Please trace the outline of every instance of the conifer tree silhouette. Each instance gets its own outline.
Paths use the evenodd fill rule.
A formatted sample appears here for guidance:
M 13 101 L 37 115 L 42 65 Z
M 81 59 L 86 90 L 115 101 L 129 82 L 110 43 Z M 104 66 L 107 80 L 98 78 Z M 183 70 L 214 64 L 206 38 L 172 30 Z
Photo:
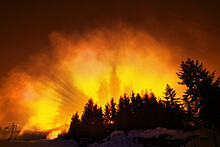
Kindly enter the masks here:
M 182 81 L 177 83 L 188 86 L 186 91 L 184 96 L 183 94 L 183 100 L 187 109 L 187 112 L 190 123 L 192 123 L 196 127 L 200 125 L 201 121 L 200 116 L 204 116 L 204 117 L 210 115 L 215 114 L 218 109 L 218 107 L 216 107 L 216 103 L 220 104 L 219 103 L 219 98 L 217 98 L 219 94 L 219 77 L 215 82 L 214 79 L 215 72 L 210 73 L 203 65 L 202 63 L 199 63 L 199 60 L 195 61 L 188 58 L 185 62 L 183 60 L 180 66 L 180 70 L 177 74 L 178 76 L 181 80 Z M 215 106 L 215 111 L 212 111 L 212 106 Z M 214 95 L 212 94 L 215 93 Z M 207 109 L 206 111 L 204 110 Z
M 120 97 L 118 106 L 118 110 L 116 120 L 116 124 L 118 129 L 127 130 L 130 128 L 131 124 L 131 122 L 130 122 L 132 114 L 131 111 L 130 99 L 125 93 L 123 97 Z
M 116 116 L 117 109 L 116 108 L 116 104 L 113 98 L 112 97 L 110 103 L 110 107 L 111 117 L 110 118 L 111 124 L 115 124 L 114 123 Z
M 71 120 L 71 122 L 70 127 L 68 133 L 68 137 L 74 139 L 79 139 L 80 135 L 80 133 L 81 121 L 80 123 L 78 112 L 76 112 L 73 116 Z
M 176 91 L 172 88 L 171 87 L 168 83 L 167 85 L 164 93 L 165 96 L 163 97 L 167 100 L 165 102 L 164 100 L 166 107 L 174 107 L 175 104 L 177 104 L 177 100 L 178 100 L 176 97 Z

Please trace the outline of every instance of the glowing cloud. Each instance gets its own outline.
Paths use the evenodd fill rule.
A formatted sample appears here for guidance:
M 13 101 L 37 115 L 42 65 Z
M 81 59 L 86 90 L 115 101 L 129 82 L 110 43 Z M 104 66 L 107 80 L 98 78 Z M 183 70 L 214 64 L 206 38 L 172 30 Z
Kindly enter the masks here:
M 122 24 L 122 27 L 111 29 L 103 29 L 89 31 L 83 34 L 74 33 L 70 35 L 56 32 L 51 33 L 50 37 L 51 41 L 51 52 L 43 52 L 30 58 L 28 63 L 12 70 L 7 79 L 2 84 L 0 99 L 1 101 L 0 110 L 6 109 L 0 117 L 1 122 L 7 120 L 8 122 L 15 121 L 22 123 L 29 128 L 35 128 L 41 130 L 50 129 L 69 122 L 73 113 L 77 111 L 81 112 L 85 103 L 90 96 L 98 103 L 102 105 L 112 97 L 116 99 L 123 93 L 130 93 L 132 90 L 139 93 L 147 89 L 151 89 L 157 96 L 162 97 L 166 84 L 169 83 L 174 87 L 178 87 L 176 83 L 178 81 L 175 72 L 178 67 L 173 67 L 171 54 L 167 49 L 169 46 L 162 44 L 156 40 L 146 32 L 139 30 L 134 30 Z M 181 88 L 176 90 L 181 93 Z

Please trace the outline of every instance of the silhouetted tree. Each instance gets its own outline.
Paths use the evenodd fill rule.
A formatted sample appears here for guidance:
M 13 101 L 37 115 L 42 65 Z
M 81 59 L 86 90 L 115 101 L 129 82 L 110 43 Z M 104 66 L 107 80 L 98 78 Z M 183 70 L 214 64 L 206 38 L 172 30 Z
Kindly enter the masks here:
M 108 134 L 114 131 L 115 129 L 115 124 L 114 126 L 116 117 L 117 113 L 116 115 L 117 110 L 116 107 L 116 102 L 115 104 L 113 97 L 110 101 L 110 104 L 108 101 L 105 106 L 104 117 L 104 124 L 106 129 L 106 133 L 108 133 Z
M 152 128 L 160 126 L 161 121 L 162 121 L 161 119 L 163 116 L 162 106 L 158 103 L 156 98 L 155 95 L 151 92 L 149 93 L 145 93 L 143 97 L 143 110 L 144 114 L 143 121 L 143 128 Z
M 106 125 L 110 124 L 110 123 L 111 119 L 110 121 L 111 117 L 110 110 L 110 105 L 108 101 L 105 106 L 104 113 L 104 122 Z
M 123 97 L 120 97 L 119 101 L 118 108 L 117 116 L 115 121 L 118 129 L 127 130 L 130 128 L 131 124 L 131 122 L 130 122 L 132 114 L 131 111 L 130 99 L 125 93 Z
M 143 109 L 144 113 L 143 122 L 143 128 L 148 128 L 152 126 L 152 120 L 150 119 L 151 115 L 150 105 L 149 94 L 146 92 L 143 97 Z
M 220 102 L 220 89 L 219 78 L 212 84 L 203 85 L 201 89 L 202 89 L 201 92 L 202 99 L 201 103 L 202 107 L 200 111 L 200 118 L 202 119 L 206 126 L 210 127 L 213 126 L 213 125 L 219 129 L 220 129 L 220 106 L 219 108 Z
M 110 102 L 110 107 L 111 117 L 110 118 L 111 124 L 113 124 L 115 120 L 116 116 L 116 111 L 117 113 L 116 106 L 116 102 L 115 104 L 113 97 Z
M 176 92 L 168 83 L 167 85 L 164 94 L 165 96 L 163 97 L 167 100 L 163 100 L 162 103 L 163 104 L 164 104 L 165 109 L 162 111 L 164 111 L 163 113 L 165 118 L 165 122 L 164 123 L 165 127 L 175 129 L 183 129 L 186 120 L 185 119 L 186 117 L 184 112 L 184 108 L 182 108 L 182 104 L 181 106 L 179 99 L 181 98 L 176 98 Z
M 84 110 L 82 116 L 82 128 L 83 136 L 86 137 L 96 140 L 100 138 L 104 133 L 103 120 L 103 115 L 101 107 L 98 108 L 97 104 L 94 104 L 93 100 L 91 99 L 90 98 L 84 108 Z
M 132 92 L 130 99 L 131 97 L 131 103 L 132 119 L 132 126 L 133 128 L 131 129 L 141 129 L 143 126 L 144 109 L 143 104 L 143 99 L 140 95 L 140 94 L 137 93 L 135 97 L 135 94 Z
M 99 108 L 96 104 L 94 107 L 94 127 L 95 131 L 94 132 L 93 137 L 95 140 L 99 140 L 101 138 L 105 135 L 105 132 L 103 122 L 104 121 L 103 116 L 101 105 Z
M 209 109 L 210 111 L 209 115 L 211 115 L 211 110 L 210 110 L 213 104 L 214 106 L 216 102 L 220 102 L 216 99 L 218 98 L 213 98 L 211 91 L 216 91 L 214 87 L 218 87 L 219 83 L 219 79 L 218 78 L 215 82 L 214 79 L 215 72 L 211 73 L 204 68 L 202 63 L 199 63 L 197 59 L 196 63 L 195 61 L 188 58 L 185 62 L 183 60 L 180 66 L 180 70 L 177 74 L 178 76 L 182 81 L 177 83 L 182 85 L 186 85 L 187 86 L 187 90 L 186 91 L 184 96 L 183 94 L 183 99 L 185 103 L 185 105 L 187 109 L 189 121 L 195 126 L 198 126 L 200 121 L 199 116 L 201 111 L 202 112 L 206 113 L 201 109 Z M 211 97 L 216 100 L 218 101 L 212 101 L 210 97 Z M 213 93 L 217 93 L 219 92 L 215 92 Z
M 74 139 L 79 139 L 80 135 L 81 121 L 80 123 L 78 112 L 76 112 L 73 116 L 71 120 L 70 128 L 69 129 L 68 133 L 68 137 Z
M 116 102 L 115 104 L 113 97 L 110 102 L 111 103 L 107 102 L 105 106 L 105 111 L 104 115 L 105 119 L 105 124 L 113 124 L 115 120 L 116 116 Z
M 166 107 L 173 107 L 177 104 L 178 100 L 179 99 L 175 97 L 176 95 L 176 91 L 172 88 L 171 88 L 169 84 L 167 84 L 164 94 L 165 96 L 163 97 L 167 100 L 165 102 L 164 100 Z
M 94 103 L 92 99 L 89 99 L 85 106 L 84 105 L 84 109 L 82 117 L 82 124 L 86 126 L 86 125 L 89 126 L 95 125 L 94 124 Z
M 160 104 L 157 100 L 155 94 L 151 92 L 149 95 L 149 104 L 151 112 L 152 126 L 153 128 L 157 127 L 161 126 L 159 127 L 163 126 L 164 121 L 164 117 L 163 113 L 164 111 L 162 105 L 160 105 Z

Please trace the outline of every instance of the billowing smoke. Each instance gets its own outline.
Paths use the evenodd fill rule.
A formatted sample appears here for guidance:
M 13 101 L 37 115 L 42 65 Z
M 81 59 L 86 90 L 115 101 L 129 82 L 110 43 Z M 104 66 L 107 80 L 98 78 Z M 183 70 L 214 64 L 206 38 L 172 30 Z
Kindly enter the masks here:
M 181 59 L 177 59 L 172 50 L 177 46 L 172 46 L 161 42 L 156 39 L 147 32 L 143 30 L 135 29 L 124 24 L 120 24 L 110 29 L 104 28 L 95 29 L 79 33 L 77 31 L 70 34 L 64 33 L 52 32 L 50 36 L 51 44 L 50 51 L 43 51 L 38 54 L 31 56 L 26 64 L 21 64 L 10 71 L 7 78 L 1 83 L 0 98 L 0 123 L 7 123 L 16 122 L 23 125 L 26 129 L 30 128 L 40 130 L 51 129 L 62 125 L 69 122 L 73 113 L 77 111 L 81 113 L 83 106 L 89 97 L 93 98 L 98 104 L 102 105 L 112 97 L 116 99 L 123 93 L 131 93 L 131 91 L 140 92 L 151 89 L 158 97 L 162 97 L 166 84 L 172 85 L 177 91 L 179 96 L 182 95 L 182 88 L 178 86 L 176 72 Z

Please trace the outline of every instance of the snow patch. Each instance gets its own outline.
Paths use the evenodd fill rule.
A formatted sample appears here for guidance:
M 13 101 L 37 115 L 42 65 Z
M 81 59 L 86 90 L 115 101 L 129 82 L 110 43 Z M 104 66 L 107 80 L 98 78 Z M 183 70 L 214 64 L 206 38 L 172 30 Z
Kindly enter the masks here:
M 186 144 L 187 146 L 196 144 L 200 146 L 206 145 L 207 146 L 209 144 L 214 145 L 213 139 L 212 130 L 203 128 L 201 128 L 198 130 L 187 132 L 185 132 L 181 130 L 174 130 L 165 128 L 157 127 L 159 128 L 136 131 L 138 130 L 132 130 L 126 133 L 127 132 L 121 131 L 115 131 L 108 136 L 110 137 L 105 138 L 101 144 L 95 143 L 91 144 L 87 147 L 113 147 L 111 146 L 118 147 L 143 147 L 145 146 L 140 143 L 138 138 L 146 139 L 159 138 L 164 135 L 165 137 L 166 138 L 174 143 L 178 140 L 179 141 Z M 219 143 L 219 131 L 217 134 L 218 141 Z

